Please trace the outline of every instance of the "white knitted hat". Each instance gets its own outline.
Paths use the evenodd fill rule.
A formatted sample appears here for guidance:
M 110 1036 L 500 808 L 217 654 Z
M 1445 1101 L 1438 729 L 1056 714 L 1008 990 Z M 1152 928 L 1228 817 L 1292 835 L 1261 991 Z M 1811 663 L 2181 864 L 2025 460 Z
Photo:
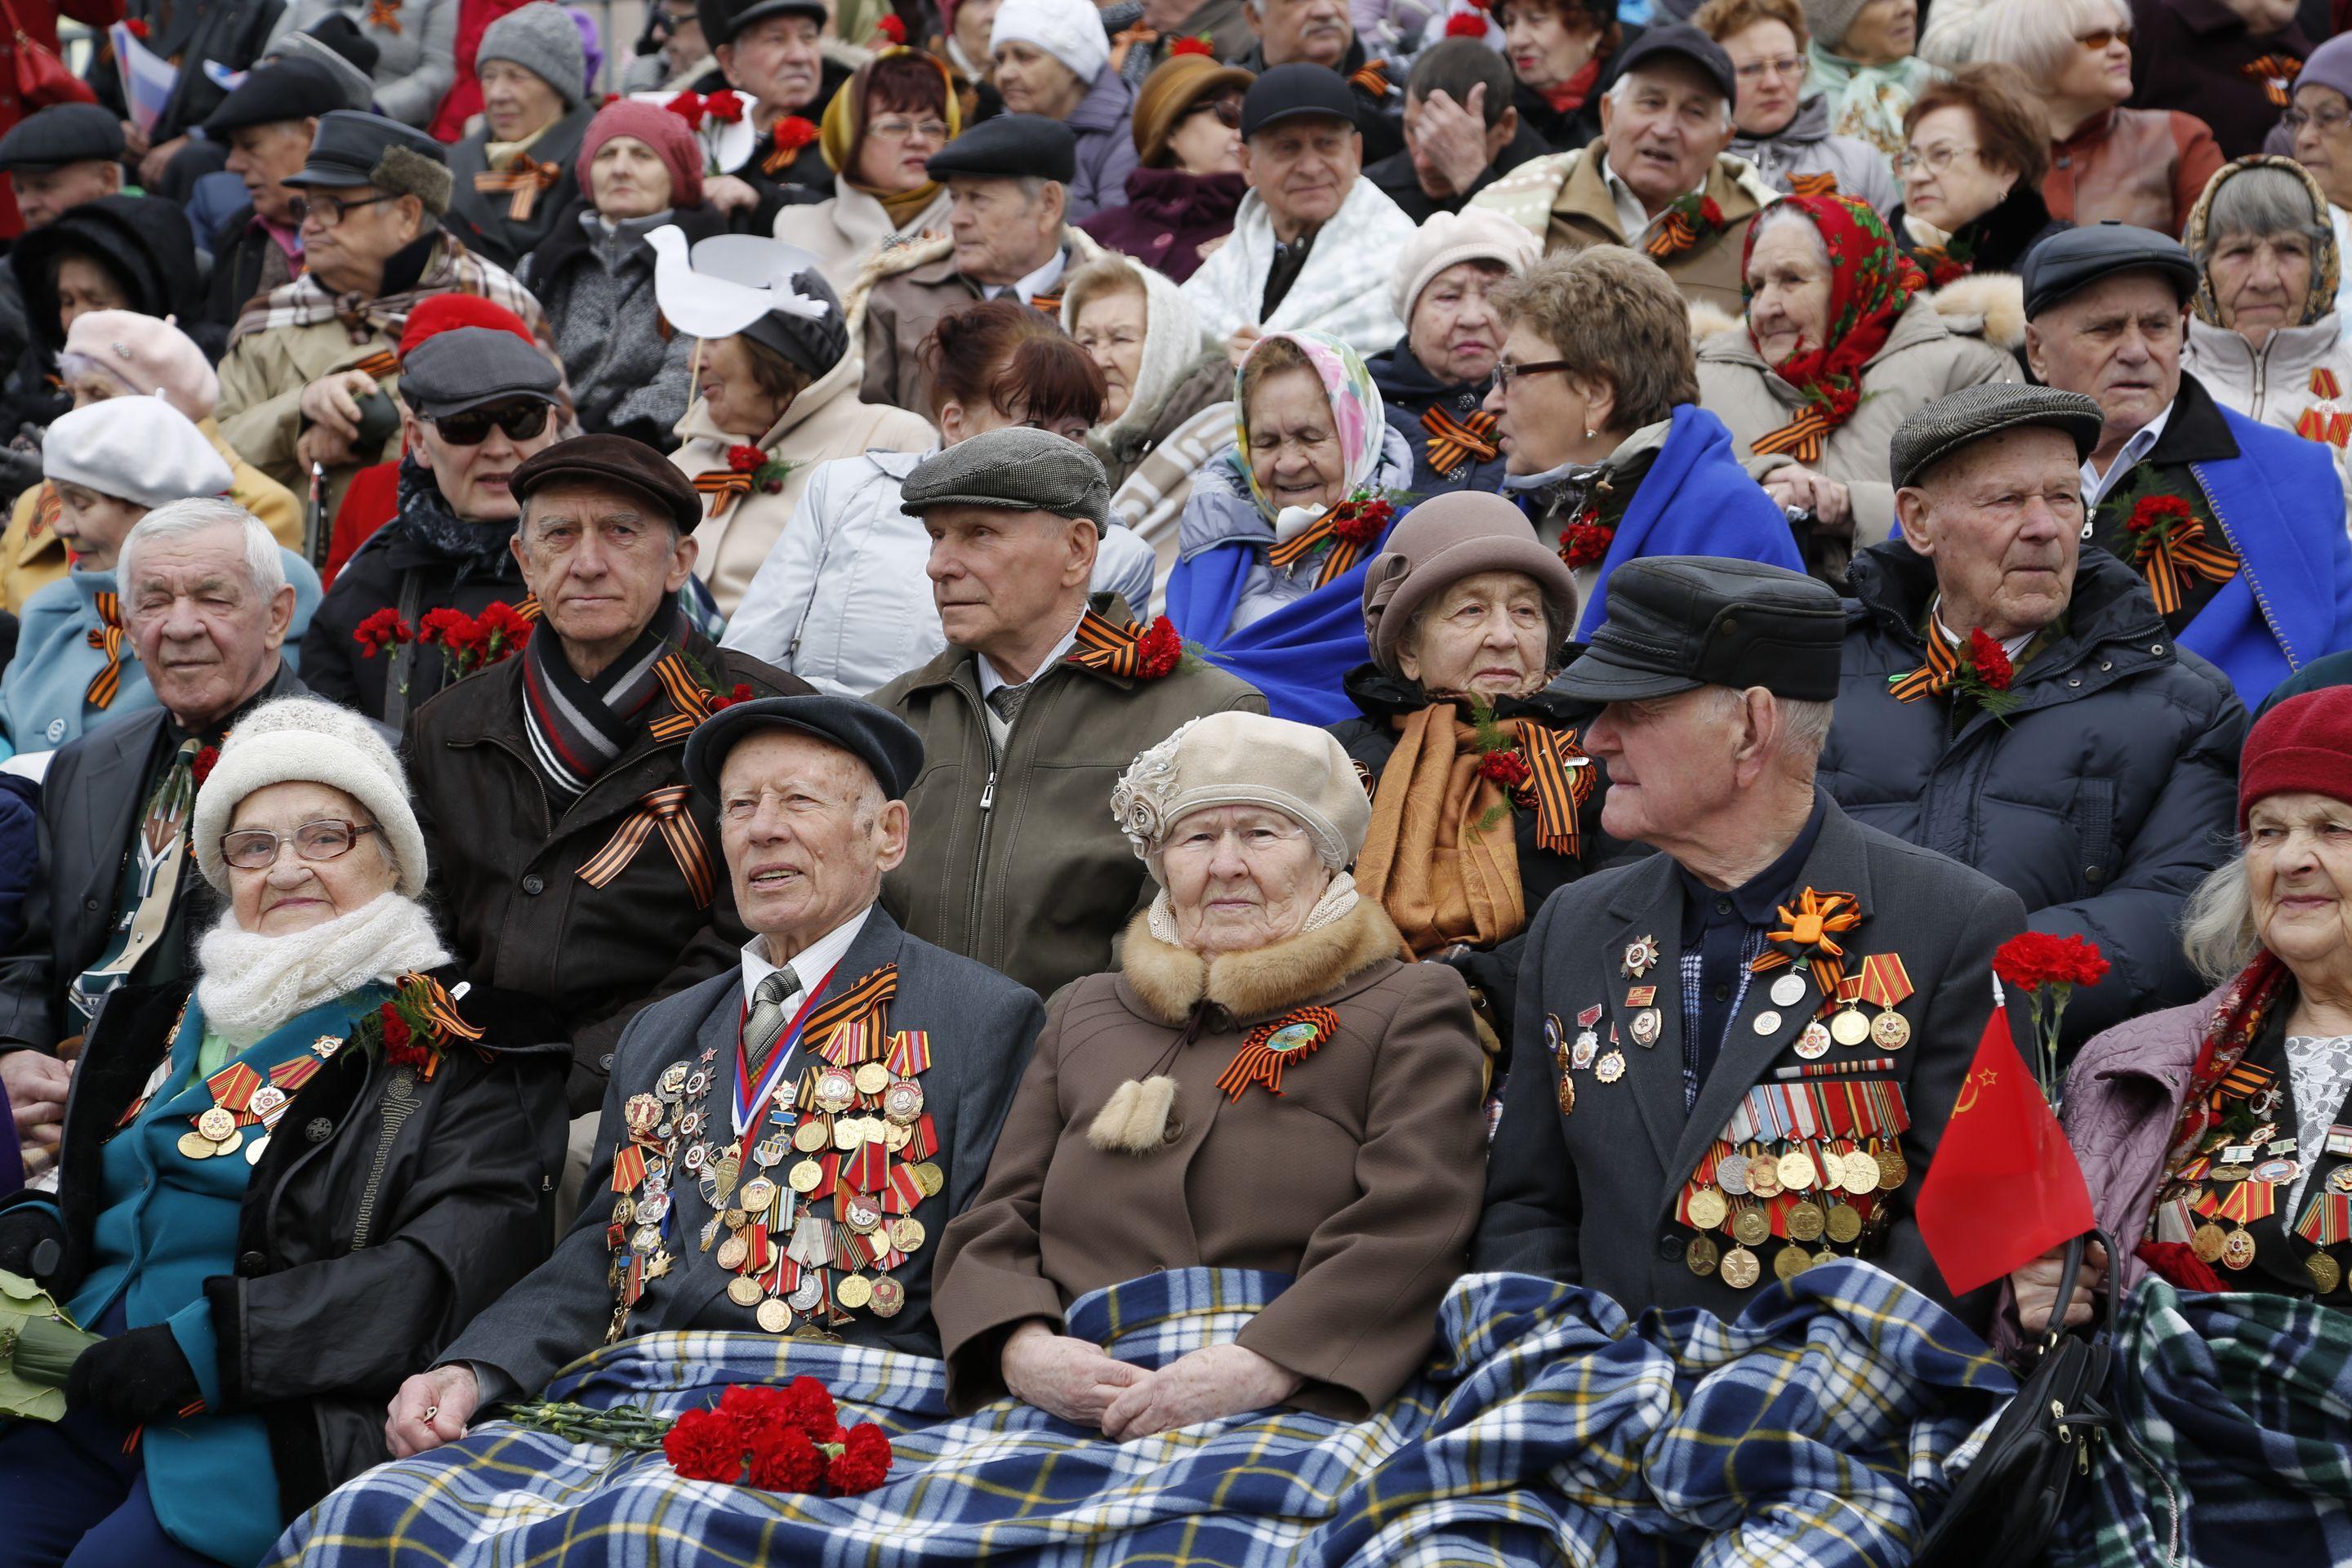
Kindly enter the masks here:
M 1458 213 L 1435 212 L 1402 246 L 1391 277 L 1391 302 L 1397 318 L 1409 323 L 1418 296 L 1444 268 L 1465 261 L 1489 261 L 1503 267 L 1514 275 L 1524 275 L 1541 257 L 1539 238 L 1523 226 L 1490 209 L 1470 205 Z
M 410 899 L 421 898 L 427 881 L 427 855 L 402 764 L 390 745 L 357 713 L 316 698 L 294 697 L 266 701 L 236 723 L 221 747 L 218 759 L 196 795 L 193 828 L 194 846 L 204 877 L 217 891 L 228 891 L 228 872 L 218 846 L 238 804 L 257 790 L 287 781 L 315 783 L 337 788 L 359 801 L 381 828 L 398 865 L 397 891 Z
M 222 495 L 233 481 L 227 463 L 194 423 L 163 400 L 150 395 L 112 398 L 63 414 L 49 426 L 42 447 L 42 472 L 49 480 L 68 482 L 152 510 L 183 499 Z
M 1096 5 L 1088 0 L 1004 0 L 993 20 L 990 39 L 991 51 L 1008 40 L 1033 44 L 1067 67 L 1081 82 L 1091 85 L 1109 62 L 1109 42 Z

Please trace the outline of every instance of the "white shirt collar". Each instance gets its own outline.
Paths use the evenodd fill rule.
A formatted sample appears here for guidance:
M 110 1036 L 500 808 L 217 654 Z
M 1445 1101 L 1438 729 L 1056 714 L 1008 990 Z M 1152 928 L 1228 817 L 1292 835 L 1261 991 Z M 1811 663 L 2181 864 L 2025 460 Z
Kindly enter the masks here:
M 1024 304 L 1031 303 L 1036 295 L 1048 291 L 1062 278 L 1066 263 L 1066 253 L 1058 248 L 1044 265 L 1019 279 L 1008 289 L 996 289 L 990 293 L 990 298 L 1003 298 L 1008 293 L 1016 294 Z
M 790 963 L 801 988 L 784 997 L 783 1005 L 788 1016 L 797 1009 L 807 994 L 807 987 L 819 983 L 841 961 L 868 919 L 872 906 L 868 906 L 801 951 Z M 747 1005 L 761 983 L 779 967 L 766 957 L 765 938 L 755 933 L 740 951 L 741 979 Z
M 2103 477 L 2097 470 L 2095 458 L 2086 458 L 2080 467 L 2085 513 L 2099 504 L 2152 449 L 2161 437 L 2177 405 L 2177 398 L 2132 435 Z M 2086 538 L 2089 525 L 2086 518 Z
M 1601 163 L 1605 185 L 1612 195 L 1626 247 L 1637 248 L 1654 220 L 1640 198 L 1604 157 Z M 1704 194 L 1706 180 L 1703 177 L 1691 194 Z
M 1940 613 L 1940 593 L 1931 605 L 1931 626 L 1948 647 L 1958 647 L 1963 640 L 1962 636 L 1955 633 L 1943 622 Z M 2029 632 L 2011 638 L 2002 639 L 2000 645 L 2004 652 L 2013 663 L 2027 645 L 2032 642 L 2039 632 Z
M 1074 620 L 1068 631 L 1046 655 L 1028 678 L 1032 681 L 1059 663 L 1074 645 L 1084 613 L 1083 609 L 1077 620 Z M 975 659 L 978 670 L 981 695 L 984 700 L 998 688 L 1011 684 L 996 668 L 985 655 L 975 653 Z

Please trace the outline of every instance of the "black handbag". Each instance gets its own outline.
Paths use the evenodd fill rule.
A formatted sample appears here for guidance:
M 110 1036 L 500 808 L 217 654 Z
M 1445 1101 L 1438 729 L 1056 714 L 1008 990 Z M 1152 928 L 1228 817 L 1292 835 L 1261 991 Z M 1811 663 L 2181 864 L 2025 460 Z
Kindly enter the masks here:
M 2115 1250 L 2104 1234 L 2095 1231 L 2067 1243 L 2061 1285 L 2050 1317 L 2053 1324 L 2063 1323 L 2074 1292 L 2087 1241 L 2095 1237 L 2109 1254 L 2111 1267 L 2094 1297 L 2104 1296 L 2104 1308 L 2088 1338 L 2053 1328 L 2035 1368 L 2002 1414 L 1913 1559 L 1913 1568 L 2027 1568 L 2040 1562 L 2062 1515 L 2070 1487 L 2089 1476 L 2095 1446 L 2115 1436 L 2114 1418 L 2103 1401 L 2109 1373 L 2116 1311 Z

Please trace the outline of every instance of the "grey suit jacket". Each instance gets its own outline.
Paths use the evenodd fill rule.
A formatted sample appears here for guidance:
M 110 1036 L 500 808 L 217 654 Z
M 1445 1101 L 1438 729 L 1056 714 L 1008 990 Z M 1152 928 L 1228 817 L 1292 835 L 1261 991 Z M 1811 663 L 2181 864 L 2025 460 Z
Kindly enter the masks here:
M 835 994 L 883 964 L 898 963 L 898 989 L 888 1013 L 891 1030 L 929 1030 L 933 1066 L 920 1079 L 938 1137 L 945 1184 L 913 1212 L 928 1234 L 924 1246 L 891 1274 L 908 1289 L 905 1308 L 887 1320 L 861 1310 L 840 1333 L 849 1342 L 938 1357 L 941 1347 L 930 1304 L 930 1268 L 948 1221 L 965 1208 L 979 1186 L 1045 1015 L 1037 996 L 991 969 L 904 934 L 877 902 L 820 996 Z M 608 1282 L 611 1168 L 625 1127 L 621 1108 L 631 1095 L 652 1092 L 664 1068 L 715 1047 L 721 1065 L 704 1104 L 725 1119 L 743 1001 L 740 966 L 642 1009 L 621 1037 L 587 1173 L 582 1213 L 548 1260 L 478 1318 L 440 1359 L 491 1368 L 524 1394 L 536 1394 L 558 1369 L 603 1344 L 616 1303 Z M 673 1186 L 672 1271 L 649 1284 L 629 1319 L 632 1334 L 698 1329 L 758 1331 L 752 1309 L 736 1306 L 723 1292 L 732 1276 L 695 1244 L 711 1213 L 693 1180 Z
M 1683 1259 L 1695 1232 L 1674 1218 L 1677 1195 L 1750 1088 L 1802 1061 L 1790 1048 L 1818 1000 L 1773 1010 L 1766 984 L 1751 984 L 1693 1106 L 1685 1111 L 1680 971 L 1684 884 L 1674 861 L 1663 855 L 1591 876 L 1552 895 L 1532 926 L 1522 963 L 1513 1059 L 1490 1159 L 1486 1214 L 1473 1252 L 1473 1268 L 1539 1274 L 1603 1291 L 1633 1313 L 1654 1307 L 1702 1306 L 1728 1321 L 1757 1293 L 1692 1274 Z M 1991 1310 L 1992 1288 L 1956 1304 L 1921 1241 L 1911 1207 L 1992 1009 L 1991 953 L 2026 925 L 2017 895 L 1967 867 L 1854 822 L 1832 804 L 1799 885 L 1853 894 L 1864 919 L 1843 941 L 1852 974 L 1867 953 L 1897 953 L 1916 989 L 1899 1010 L 1914 1031 L 1889 1075 L 1905 1094 L 1913 1127 L 1901 1142 L 1911 1178 L 1890 1197 L 1892 1226 L 1864 1256 L 1982 1327 Z M 1559 1110 L 1559 1068 L 1546 1047 L 1545 1016 L 1556 1016 L 1572 1037 L 1577 1015 L 1599 1004 L 1604 1042 L 1614 1021 L 1627 1069 L 1615 1084 L 1601 1084 L 1591 1069 L 1574 1069 L 1574 1110 Z M 1654 936 L 1661 958 L 1640 984 L 1656 985 L 1664 1029 L 1652 1049 L 1633 1045 L 1621 963 L 1629 942 Z M 1754 1024 L 1768 1009 L 1780 1013 L 1780 1026 L 1759 1036 Z M 1757 1249 L 1769 1286 L 1777 1240 Z M 1869 1046 L 1832 1051 L 1832 1059 L 1881 1055 Z

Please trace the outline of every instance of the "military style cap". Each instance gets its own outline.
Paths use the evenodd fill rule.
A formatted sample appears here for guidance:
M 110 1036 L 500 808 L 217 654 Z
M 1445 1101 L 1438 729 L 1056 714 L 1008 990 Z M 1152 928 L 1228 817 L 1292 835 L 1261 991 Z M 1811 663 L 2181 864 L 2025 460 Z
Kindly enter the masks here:
M 1066 184 L 1076 176 L 1076 136 L 1064 122 L 1031 114 L 1003 114 L 971 126 L 925 162 L 926 172 L 934 181 L 956 175 L 1001 178 L 1040 177 Z
M 289 58 L 253 69 L 204 121 L 202 128 L 207 140 L 225 143 L 230 132 L 262 125 L 324 116 L 347 107 L 346 89 L 326 65 L 312 59 Z
M 681 534 L 690 534 L 702 518 L 702 499 L 680 470 L 652 447 L 624 436 L 593 433 L 557 442 L 530 458 L 509 476 L 509 491 L 520 503 L 538 489 L 560 483 L 611 484 L 632 491 L 655 504 L 675 522 Z
M 477 407 L 520 396 L 555 404 L 560 384 L 559 374 L 545 352 L 503 330 L 478 326 L 454 329 L 433 335 L 407 353 L 402 361 L 399 388 L 402 400 L 420 417 L 436 420 Z
M 1971 443 L 2005 431 L 2039 426 L 2061 431 L 2072 437 L 2079 462 L 2095 447 L 2105 422 L 2097 401 L 2084 395 L 2016 383 L 1995 383 L 1970 387 L 1931 403 L 1907 417 L 1891 437 L 1889 447 L 1891 476 L 1897 489 L 1916 485 L 1929 469 Z
M 414 195 L 436 216 L 446 211 L 452 183 L 443 147 L 425 133 L 380 115 L 340 109 L 320 118 L 304 167 L 280 183 L 292 186 L 351 187 L 367 185 L 390 195 Z
M 68 103 L 41 109 L 0 135 L 0 171 L 47 172 L 83 161 L 120 161 L 127 149 L 121 123 L 112 113 L 97 104 Z
M 1295 62 L 1270 68 L 1249 85 L 1244 95 L 1239 130 L 1245 140 L 1271 125 L 1294 118 L 1335 119 L 1353 125 L 1357 103 L 1347 81 L 1328 68 L 1309 62 Z
M 2194 296 L 2200 280 L 2197 265 L 2179 241 L 2155 231 L 2109 220 L 2056 233 L 2032 246 L 2021 265 L 2027 317 L 2031 318 L 2106 277 L 2133 270 L 2154 270 L 2172 283 L 2182 303 Z
M 1081 444 L 1041 429 L 1017 427 L 985 432 L 948 447 L 919 464 L 906 479 L 901 491 L 902 510 L 919 517 L 930 508 L 946 505 L 967 505 L 1018 510 L 1044 510 L 1066 518 L 1086 518 L 1108 531 L 1109 488 L 1101 462 Z
M 853 752 L 867 766 L 888 800 L 902 799 L 922 767 L 924 750 L 920 735 L 897 715 L 866 700 L 845 696 L 809 694 L 760 698 L 733 703 L 705 720 L 688 737 L 682 763 L 689 783 L 699 791 L 715 795 L 725 759 L 738 742 L 760 730 L 786 729 L 812 734 Z
M 1608 578 L 1605 619 L 1583 654 L 1563 675 L 1555 689 L 1572 698 L 1602 702 L 1657 699 L 1711 684 L 1738 688 L 1761 686 L 1786 700 L 1826 701 L 1837 697 L 1845 616 L 1835 592 L 1808 576 L 1774 566 L 1717 557 L 1651 557 L 1622 564 Z

